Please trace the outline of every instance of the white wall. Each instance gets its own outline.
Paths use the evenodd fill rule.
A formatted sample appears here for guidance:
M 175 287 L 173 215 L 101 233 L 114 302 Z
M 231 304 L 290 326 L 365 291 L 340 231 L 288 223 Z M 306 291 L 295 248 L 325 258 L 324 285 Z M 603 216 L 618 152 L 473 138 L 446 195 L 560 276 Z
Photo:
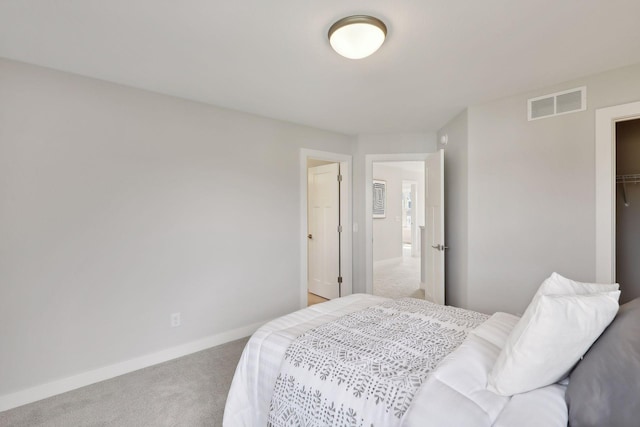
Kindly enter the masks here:
M 258 117 L 15 62 L 0 59 L 0 357 L 0 396 L 62 377 L 126 360 L 274 317 L 299 308 L 299 148 L 352 154 L 355 138 Z M 182 312 L 183 326 L 169 329 L 170 312 Z
M 615 187 L 617 192 L 616 221 L 616 280 L 620 283 L 621 293 L 620 302 L 624 303 L 640 296 L 640 184 L 626 184 L 626 194 L 629 205 L 625 207 L 621 184 Z M 640 174 L 640 119 L 617 123 L 616 132 L 616 174 L 620 175 L 635 174 Z
M 424 206 L 424 174 L 417 173 L 402 167 L 402 162 L 373 162 L 373 179 L 386 181 L 387 201 L 387 210 L 385 218 L 374 218 L 372 223 L 373 229 L 373 262 L 388 259 L 403 257 L 402 245 L 402 184 L 404 180 L 416 181 L 417 198 L 414 202 L 415 207 Z M 422 219 L 418 220 L 418 225 L 424 225 L 424 210 L 416 209 L 414 214 L 418 219 L 422 214 Z
M 580 280 L 595 281 L 595 109 L 640 100 L 640 64 L 639 64 L 468 108 L 468 281 L 466 295 L 467 307 L 486 312 L 503 311 L 522 312 L 540 283 L 553 271 Z M 533 97 L 583 85 L 587 85 L 588 107 L 587 111 L 527 122 L 527 99 Z M 448 282 L 447 286 L 457 286 Z
M 381 180 L 386 182 L 386 216 L 383 218 L 374 218 L 372 223 L 373 233 L 373 260 L 374 262 L 386 259 L 402 257 L 402 224 L 401 219 L 402 211 L 401 207 L 402 193 L 402 176 L 400 169 L 378 162 L 374 162 L 373 167 L 373 180 Z
M 365 292 L 366 262 L 365 203 L 365 156 L 369 154 L 393 154 L 416 153 L 430 153 L 436 151 L 436 136 L 435 132 L 418 134 L 396 134 L 374 135 L 358 135 L 354 160 L 354 224 L 357 224 L 358 231 L 354 233 L 354 293 Z
M 398 165 L 390 165 L 383 162 L 373 162 L 373 179 L 385 181 L 387 192 L 387 206 L 385 218 L 373 218 L 373 262 L 388 259 L 402 257 L 402 180 L 411 180 L 416 182 L 417 193 L 420 194 L 418 187 L 420 181 L 424 182 L 424 175 L 421 180 L 417 174 L 405 169 Z M 420 188 L 424 192 L 424 183 Z M 421 213 L 415 212 L 416 217 Z M 424 203 L 424 196 L 421 203 Z

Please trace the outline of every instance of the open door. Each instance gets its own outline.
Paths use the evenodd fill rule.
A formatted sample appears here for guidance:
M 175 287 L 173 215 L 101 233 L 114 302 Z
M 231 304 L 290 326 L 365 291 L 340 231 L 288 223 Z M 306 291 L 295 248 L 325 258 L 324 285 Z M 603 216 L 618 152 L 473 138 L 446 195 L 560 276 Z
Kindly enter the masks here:
M 340 296 L 340 197 L 339 163 L 333 163 L 308 169 L 308 288 L 309 292 L 327 299 L 332 299 Z
M 445 304 L 445 295 L 444 278 L 445 252 L 446 248 L 444 236 L 444 149 L 428 156 L 426 162 L 425 185 L 426 193 L 425 197 L 426 213 L 425 227 L 426 235 L 426 245 L 422 248 L 425 263 L 423 267 L 426 272 L 425 297 L 439 304 Z

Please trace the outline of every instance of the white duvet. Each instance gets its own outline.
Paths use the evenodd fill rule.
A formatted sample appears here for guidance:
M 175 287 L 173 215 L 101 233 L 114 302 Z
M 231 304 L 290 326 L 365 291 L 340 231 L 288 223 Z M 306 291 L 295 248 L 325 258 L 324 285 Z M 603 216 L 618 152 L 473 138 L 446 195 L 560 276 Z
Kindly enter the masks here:
M 505 427 L 514 426 L 531 427 L 546 426 L 551 427 L 567 425 L 567 409 L 564 400 L 565 386 L 553 385 L 509 398 L 498 395 L 486 390 L 487 375 L 518 318 L 504 313 L 497 313 L 471 333 L 460 347 L 445 358 L 431 374 L 415 395 L 411 406 L 405 415 L 402 425 L 407 427 L 486 426 Z M 298 336 L 310 329 L 352 312 L 383 302 L 387 299 L 370 295 L 356 294 L 303 309 L 270 322 L 259 329 L 250 339 L 238 364 L 226 404 L 223 425 L 228 427 L 241 426 L 266 426 L 270 401 L 283 356 L 290 343 Z

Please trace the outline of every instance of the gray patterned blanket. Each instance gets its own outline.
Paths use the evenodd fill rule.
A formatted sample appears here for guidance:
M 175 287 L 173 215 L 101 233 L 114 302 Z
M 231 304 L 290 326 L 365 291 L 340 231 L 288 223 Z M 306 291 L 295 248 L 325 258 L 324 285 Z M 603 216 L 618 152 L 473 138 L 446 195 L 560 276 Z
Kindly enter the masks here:
M 490 317 L 480 313 L 409 298 L 386 302 L 345 316 L 311 330 L 294 340 L 286 352 L 276 384 L 270 407 L 268 425 L 273 427 L 288 426 L 398 426 L 411 403 L 414 395 L 429 373 L 447 355 L 458 347 L 469 332 Z

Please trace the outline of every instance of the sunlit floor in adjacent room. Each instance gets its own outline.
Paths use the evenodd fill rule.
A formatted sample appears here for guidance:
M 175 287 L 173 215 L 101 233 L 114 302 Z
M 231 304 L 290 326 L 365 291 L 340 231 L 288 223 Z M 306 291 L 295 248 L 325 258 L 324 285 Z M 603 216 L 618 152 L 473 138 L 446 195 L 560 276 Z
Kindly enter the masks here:
M 374 262 L 373 273 L 373 291 L 374 295 L 392 298 L 399 298 L 409 296 L 424 299 L 424 292 L 420 287 L 420 256 L 412 257 L 410 244 L 403 247 L 403 257 L 395 258 Z

